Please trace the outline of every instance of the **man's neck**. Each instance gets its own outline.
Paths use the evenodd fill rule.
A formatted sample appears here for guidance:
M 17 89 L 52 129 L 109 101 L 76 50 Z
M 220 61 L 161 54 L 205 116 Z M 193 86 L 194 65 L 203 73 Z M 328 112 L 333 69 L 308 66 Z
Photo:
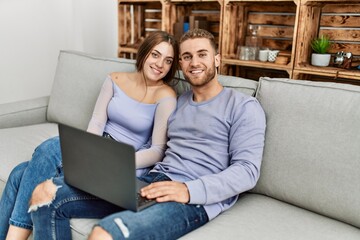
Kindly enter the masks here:
M 192 88 L 193 94 L 193 98 L 194 102 L 203 102 L 208 100 L 216 96 L 223 90 L 223 86 L 216 80 L 218 79 L 214 79 L 207 84 L 203 86 L 193 86 Z

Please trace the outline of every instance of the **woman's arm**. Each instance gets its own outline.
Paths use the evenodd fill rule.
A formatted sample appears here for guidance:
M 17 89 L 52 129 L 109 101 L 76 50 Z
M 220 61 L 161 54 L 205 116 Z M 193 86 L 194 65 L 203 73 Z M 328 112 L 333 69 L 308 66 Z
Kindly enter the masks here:
M 91 120 L 90 121 L 88 126 L 87 131 L 98 135 L 102 135 L 108 118 L 107 115 L 107 107 L 109 102 L 113 96 L 113 84 L 110 76 L 108 76 L 105 80 L 102 87 L 95 105 Z
M 164 156 L 164 153 L 166 149 L 167 137 L 167 127 L 168 119 L 176 107 L 176 97 L 166 97 L 159 101 L 156 111 L 154 121 L 154 125 L 152 134 L 152 138 L 151 147 L 147 149 L 141 150 L 136 153 L 136 168 L 143 168 L 148 167 L 153 165 L 157 162 L 162 160 Z

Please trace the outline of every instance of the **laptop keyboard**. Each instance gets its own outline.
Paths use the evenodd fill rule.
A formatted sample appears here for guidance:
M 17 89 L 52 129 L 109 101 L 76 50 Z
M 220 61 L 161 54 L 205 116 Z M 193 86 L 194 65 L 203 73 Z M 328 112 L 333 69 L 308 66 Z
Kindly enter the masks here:
M 148 199 L 144 197 L 142 197 L 140 193 L 137 193 L 137 198 L 138 206 L 141 206 L 153 201 L 155 200 Z

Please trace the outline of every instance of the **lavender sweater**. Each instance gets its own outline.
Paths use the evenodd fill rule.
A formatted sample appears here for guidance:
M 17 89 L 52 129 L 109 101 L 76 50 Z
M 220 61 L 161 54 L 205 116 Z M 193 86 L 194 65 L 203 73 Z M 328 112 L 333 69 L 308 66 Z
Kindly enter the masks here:
M 168 131 L 169 140 L 164 160 L 156 164 L 153 171 L 163 172 L 173 180 L 183 182 L 187 185 L 190 195 L 190 204 L 203 204 L 210 220 L 230 207 L 236 202 L 239 194 L 254 187 L 259 177 L 264 144 L 265 126 L 265 115 L 258 101 L 254 98 L 228 88 L 224 88 L 221 93 L 208 101 L 197 103 L 193 101 L 193 95 L 191 91 L 185 93 L 179 98 L 176 110 L 169 118 Z

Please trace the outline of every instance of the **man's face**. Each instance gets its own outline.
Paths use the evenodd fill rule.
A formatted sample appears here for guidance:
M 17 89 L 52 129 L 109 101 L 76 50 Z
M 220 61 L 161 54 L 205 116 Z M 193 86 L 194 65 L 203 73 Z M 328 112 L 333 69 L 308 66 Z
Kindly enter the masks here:
M 180 64 L 186 80 L 194 87 L 200 87 L 205 85 L 216 77 L 216 67 L 218 67 L 220 62 L 220 57 L 218 53 L 217 55 L 211 45 L 209 40 L 205 38 L 198 38 L 194 39 L 189 39 L 180 44 Z

